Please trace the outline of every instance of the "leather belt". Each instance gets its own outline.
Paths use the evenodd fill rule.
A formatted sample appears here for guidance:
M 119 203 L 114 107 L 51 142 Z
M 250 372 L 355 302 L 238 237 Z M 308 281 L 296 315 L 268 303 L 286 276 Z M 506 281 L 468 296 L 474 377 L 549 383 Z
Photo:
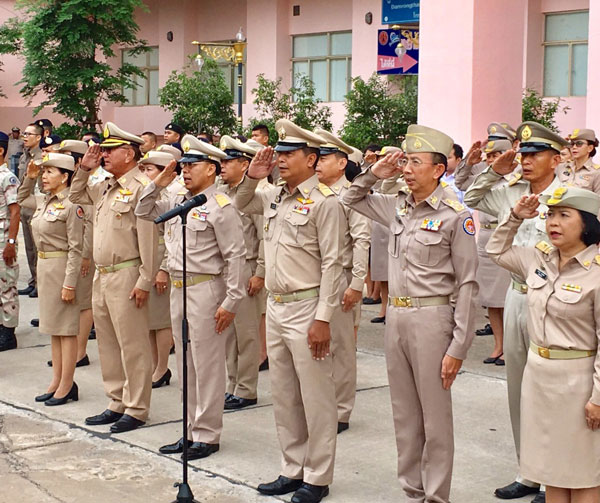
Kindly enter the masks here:
M 213 280 L 216 277 L 213 275 L 200 274 L 198 275 L 188 276 L 186 279 L 186 287 L 187 287 Z M 183 279 L 176 279 L 171 281 L 173 287 L 178 288 L 183 288 Z
M 388 297 L 388 305 L 396 307 L 404 307 L 408 308 L 413 307 L 424 307 L 435 306 L 448 305 L 450 300 L 448 296 L 436 296 L 432 297 Z
M 530 341 L 530 350 L 542 357 L 548 359 L 557 359 L 561 360 L 585 358 L 594 356 L 598 352 L 595 350 L 576 350 L 552 349 L 541 347 Z
M 113 273 L 119 270 L 135 266 L 141 264 L 141 258 L 136 258 L 113 265 L 109 266 L 102 266 L 96 265 L 96 270 L 101 274 Z
M 38 258 L 44 259 L 57 258 L 65 256 L 69 255 L 67 251 L 50 251 L 46 252 L 42 251 L 38 251 Z
M 311 289 L 303 290 L 286 294 L 277 294 L 270 292 L 268 293 L 275 303 L 285 303 L 303 300 L 314 298 L 319 296 L 319 288 L 313 288 Z
M 527 285 L 523 283 L 521 283 L 513 279 L 511 281 L 511 286 L 513 290 L 515 290 L 520 293 L 525 294 L 527 293 L 528 289 Z

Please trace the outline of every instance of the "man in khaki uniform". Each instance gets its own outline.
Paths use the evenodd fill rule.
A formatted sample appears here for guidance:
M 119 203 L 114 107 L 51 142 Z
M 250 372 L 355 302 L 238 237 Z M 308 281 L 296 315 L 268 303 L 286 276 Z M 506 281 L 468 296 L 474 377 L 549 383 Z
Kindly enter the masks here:
M 557 168 L 557 175 L 562 185 L 585 188 L 594 192 L 600 195 L 600 165 L 594 163 L 593 161 L 598 143 L 594 130 L 590 129 L 575 129 L 568 138 L 571 144 L 572 158 L 567 165 L 562 165 Z M 585 159 L 585 155 L 580 157 L 578 154 L 582 150 L 587 154 L 587 158 L 583 164 L 578 161 Z
M 149 338 L 147 299 L 158 264 L 156 256 L 158 233 L 153 223 L 137 218 L 133 212 L 142 190 L 150 181 L 139 170 L 137 163 L 141 156 L 139 149 L 143 139 L 122 130 L 108 121 L 104 131 L 104 142 L 89 147 L 71 184 L 70 200 L 79 204 L 94 204 L 93 257 L 96 269 L 93 290 L 93 312 L 103 379 L 106 393 L 111 401 L 103 413 L 85 419 L 88 425 L 112 424 L 110 430 L 114 433 L 132 430 L 144 424 L 148 416 L 151 396 L 152 360 Z M 100 166 L 100 157 L 104 158 L 106 171 L 112 174 L 111 178 L 92 186 L 88 184 L 91 172 Z
M 328 494 L 332 480 L 335 455 L 337 415 L 332 359 L 329 354 L 330 340 L 330 322 L 339 303 L 339 286 L 342 273 L 343 211 L 333 191 L 319 181 L 314 171 L 323 139 L 283 118 L 275 124 L 280 137 L 276 149 L 278 156 L 277 162 L 282 180 L 276 187 L 256 191 L 259 180 L 268 176 L 272 170 L 273 149 L 268 147 L 257 153 L 243 182 L 239 185 L 235 203 L 242 213 L 265 214 L 264 237 L 266 284 L 269 295 L 267 307 L 267 341 L 275 418 L 282 455 L 282 471 L 277 481 L 259 485 L 259 492 L 270 495 L 280 495 L 295 491 L 291 501 L 295 503 L 317 503 Z
M 518 127 L 518 138 L 521 142 L 520 152 L 522 156 L 522 173 L 513 173 L 517 166 L 515 150 L 509 150 L 499 157 L 477 177 L 465 194 L 464 202 L 470 207 L 492 215 L 500 221 L 507 217 L 514 204 L 525 194 L 543 194 L 551 195 L 561 184 L 555 173 L 560 161 L 560 151 L 567 143 L 562 137 L 539 124 L 534 122 L 525 122 Z M 507 370 L 507 382 L 509 406 L 513 434 L 517 456 L 520 451 L 521 385 L 529 347 L 529 337 L 527 331 L 527 285 L 524 278 L 512 273 L 511 284 L 506 294 L 504 320 L 504 354 Z M 515 246 L 533 247 L 540 241 L 546 239 L 546 222 L 547 208 L 541 204 L 538 217 L 526 220 L 520 227 L 514 241 Z M 520 498 L 529 494 L 538 493 L 540 485 L 533 481 L 526 480 L 519 475 L 511 484 L 497 489 L 495 494 L 502 499 Z M 497 187 L 497 182 L 510 174 L 515 174 L 507 184 Z M 542 490 L 536 497 L 535 503 L 542 503 L 545 499 L 545 494 Z
M 233 335 L 227 342 L 227 365 L 228 381 L 225 405 L 225 409 L 240 409 L 257 403 L 258 365 L 260 349 L 260 339 L 259 332 L 260 316 L 259 293 L 264 287 L 264 256 L 259 256 L 262 246 L 263 219 L 261 215 L 247 215 L 240 212 L 246 248 L 246 268 L 244 277 L 247 293 L 241 303 L 234 320 Z M 221 181 L 219 188 L 233 200 L 251 160 L 256 153 L 256 149 L 225 134 L 220 141 L 220 147 L 228 157 L 222 160 Z
M 343 205 L 341 199 L 350 185 L 345 175 L 349 156 L 353 153 L 352 148 L 334 135 L 319 128 L 314 131 L 326 141 L 320 148 L 320 156 L 316 171 L 319 181 L 330 187 L 338 197 L 344 213 L 344 234 L 343 263 L 344 273 L 340 285 L 340 304 L 337 308 L 331 321 L 333 372 L 336 390 L 338 417 L 338 434 L 348 429 L 350 417 L 354 406 L 356 391 L 356 341 L 354 327 L 358 325 L 363 288 L 368 268 L 370 241 L 370 222 L 367 218 Z
M 136 215 L 150 220 L 201 193 L 207 197 L 207 203 L 191 210 L 187 218 L 187 288 L 190 349 L 188 353 L 188 396 L 187 441 L 191 443 L 188 452 L 188 459 L 201 459 L 218 451 L 222 428 L 225 386 L 226 341 L 233 336 L 231 324 L 245 294 L 244 272 L 246 251 L 240 218 L 229 197 L 217 191 L 215 180 L 220 170 L 220 161 L 227 156 L 221 150 L 190 135 L 185 135 L 182 141 L 184 155 L 180 160 L 185 187 L 178 192 L 171 192 L 167 200 L 161 198 L 161 192 L 176 179 L 174 161 L 166 167 L 144 191 L 136 209 Z M 180 385 L 183 381 L 182 340 L 181 326 L 183 315 L 182 282 L 183 277 L 181 221 L 178 217 L 165 222 L 165 244 L 167 248 L 167 266 L 172 282 L 171 311 Z M 162 454 L 182 453 L 185 439 L 159 448 Z
M 452 408 L 450 389 L 472 342 L 475 301 L 478 289 L 475 277 L 477 258 L 474 235 L 475 227 L 469 212 L 457 199 L 454 190 L 442 186 L 439 181 L 445 170 L 447 158 L 453 147 L 453 140 L 443 133 L 424 126 L 410 125 L 406 137 L 406 152 L 408 160 L 403 169 L 399 164 L 403 154 L 397 152 L 387 155 L 355 179 L 343 198 L 343 202 L 357 211 L 389 228 L 389 305 L 385 335 L 385 347 L 398 453 L 398 472 L 400 481 L 409 502 L 420 503 L 426 502 L 449 503 L 454 450 Z M 394 177 L 403 171 L 410 192 L 395 195 L 370 194 L 371 187 L 381 179 Z M 449 300 L 455 294 L 456 306 L 454 312 Z

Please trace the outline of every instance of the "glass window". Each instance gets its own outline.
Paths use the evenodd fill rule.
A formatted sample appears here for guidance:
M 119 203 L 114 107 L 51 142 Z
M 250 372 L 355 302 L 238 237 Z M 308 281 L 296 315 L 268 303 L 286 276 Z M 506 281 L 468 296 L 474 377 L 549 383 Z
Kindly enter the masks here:
M 545 22 L 544 57 L 544 96 L 585 96 L 587 92 L 588 42 L 589 22 L 589 11 L 574 12 L 546 15 Z
M 293 36 L 293 49 L 292 68 L 294 85 L 298 85 L 298 76 L 303 73 L 312 80 L 315 86 L 316 96 L 326 102 L 337 101 L 342 101 L 349 90 L 351 83 L 349 78 L 351 66 L 352 42 L 352 32 L 338 32 L 322 34 Z
M 137 106 L 144 105 L 156 105 L 159 103 L 158 96 L 158 78 L 159 74 L 158 63 L 159 51 L 158 47 L 151 47 L 149 51 L 141 54 L 133 54 L 128 50 L 124 50 L 122 54 L 122 62 L 137 66 L 144 74 L 144 77 L 136 76 L 133 78 L 137 85 L 136 89 L 127 88 L 123 89 L 123 93 L 127 101 L 127 105 Z

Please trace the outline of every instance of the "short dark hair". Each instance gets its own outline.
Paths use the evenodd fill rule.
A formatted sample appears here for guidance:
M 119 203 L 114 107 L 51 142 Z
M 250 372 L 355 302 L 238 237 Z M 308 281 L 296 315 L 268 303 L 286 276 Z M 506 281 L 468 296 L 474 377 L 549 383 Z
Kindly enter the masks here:
M 316 155 L 316 159 L 314 164 L 311 168 L 315 169 L 319 160 L 320 156 L 320 149 L 312 147 L 303 147 L 302 150 L 305 155 L 305 156 L 309 156 L 310 154 L 314 154 Z
M 380 145 L 376 144 L 370 144 L 365 147 L 364 152 L 368 151 L 377 152 L 381 150 L 382 148 Z
M 0 141 L 0 148 L 4 149 L 2 156 L 5 157 L 7 152 L 8 146 L 8 141 Z
M 260 123 L 262 124 L 257 124 L 253 127 L 251 131 L 259 131 L 268 137 L 270 136 L 270 132 L 268 126 L 264 124 Z
M 146 131 L 140 134 L 142 135 L 139 136 L 143 136 L 146 135 L 151 137 L 154 142 L 158 141 L 157 140 L 157 135 L 154 133 L 150 131 Z
M 583 230 L 581 235 L 581 239 L 587 247 L 588 246 L 600 243 L 600 222 L 597 216 L 591 213 L 584 211 L 578 210 L 581 216 L 583 225 Z
M 361 173 L 361 171 L 360 166 L 353 161 L 350 160 L 349 159 L 345 169 L 345 175 L 348 181 L 353 181 L 353 180 L 357 175 Z
M 38 124 L 36 123 L 31 123 L 27 125 L 29 126 L 27 127 L 31 127 L 35 128 L 35 134 L 42 136 L 44 132 L 44 128 Z
M 435 164 L 443 164 L 447 169 L 447 157 L 444 155 L 440 153 L 435 152 L 430 154 L 432 154 L 432 163 Z
M 455 157 L 461 159 L 463 158 L 464 154 L 463 148 L 459 145 L 457 144 L 453 144 L 453 148 L 452 149 Z
M 100 135 L 97 131 L 93 130 L 87 130 L 89 131 L 85 131 L 81 136 L 81 138 L 84 138 L 86 136 L 90 136 L 95 139 L 97 140 L 101 140 L 101 136 Z
M 71 181 L 74 174 L 74 172 L 73 171 L 61 168 L 56 168 L 63 174 L 67 173 L 66 174 L 68 175 L 67 182 L 67 186 L 69 186 L 71 185 Z

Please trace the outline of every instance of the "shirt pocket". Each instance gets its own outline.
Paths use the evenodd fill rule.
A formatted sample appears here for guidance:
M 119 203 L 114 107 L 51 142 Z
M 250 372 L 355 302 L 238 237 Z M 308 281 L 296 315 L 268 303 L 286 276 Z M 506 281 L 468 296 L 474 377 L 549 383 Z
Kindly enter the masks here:
M 281 238 L 281 240 L 287 244 L 300 247 L 305 245 L 309 238 L 308 233 L 309 232 L 308 227 L 309 219 L 308 215 L 303 215 L 295 212 L 291 212 L 285 216 Z
M 556 288 L 557 288 L 553 296 L 554 298 L 552 302 L 549 302 L 548 308 L 560 318 L 579 319 L 593 319 L 593 313 L 591 304 L 585 301 L 585 297 L 582 291 L 577 292 L 565 290 L 561 288 L 562 284 L 557 282 Z
M 390 232 L 388 244 L 388 252 L 392 257 L 397 258 L 399 255 L 401 247 L 401 240 L 402 234 L 404 230 L 404 226 L 397 222 L 393 222 L 390 228 Z
M 111 210 L 113 227 L 119 229 L 126 229 L 130 224 L 130 219 L 129 215 L 132 210 L 130 204 L 116 201 L 111 205 Z
M 187 244 L 192 247 L 196 248 L 200 248 L 202 245 L 207 243 L 207 240 L 205 232 L 208 227 L 208 222 L 197 219 L 188 219 L 187 230 Z
M 541 277 L 535 271 L 531 271 L 526 278 L 526 283 L 528 290 L 527 294 L 528 298 L 528 303 L 533 307 L 541 311 L 546 309 L 546 303 L 550 290 L 547 289 L 548 284 L 548 280 Z
M 263 236 L 263 240 L 267 241 L 271 241 L 274 235 L 275 229 L 275 218 L 278 214 L 277 209 L 269 208 L 264 211 Z
M 416 264 L 428 266 L 433 266 L 439 263 L 442 256 L 442 244 L 443 236 L 442 234 L 425 231 L 416 231 L 412 244 L 408 247 L 407 256 L 410 261 Z

